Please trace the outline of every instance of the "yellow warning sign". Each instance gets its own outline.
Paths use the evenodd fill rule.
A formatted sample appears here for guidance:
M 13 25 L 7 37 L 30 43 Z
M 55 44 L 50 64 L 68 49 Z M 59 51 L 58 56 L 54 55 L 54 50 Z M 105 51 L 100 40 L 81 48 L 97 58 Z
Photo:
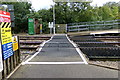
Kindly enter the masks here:
M 13 36 L 12 38 L 13 46 L 13 51 L 19 50 L 18 49 L 18 40 L 17 36 Z
M 12 37 L 11 30 L 11 26 L 10 28 L 11 23 L 6 22 L 2 22 L 1 26 L 0 24 L 1 28 L 1 35 L 2 41 L 2 45 L 8 43 L 12 42 Z
M 40 24 L 40 30 L 42 30 L 42 24 Z

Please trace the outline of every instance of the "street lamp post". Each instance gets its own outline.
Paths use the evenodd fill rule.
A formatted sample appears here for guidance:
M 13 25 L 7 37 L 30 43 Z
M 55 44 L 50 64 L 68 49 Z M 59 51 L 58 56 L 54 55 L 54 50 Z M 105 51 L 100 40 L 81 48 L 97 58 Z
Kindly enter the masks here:
M 94 0 L 53 0 L 53 30 L 55 35 L 55 3 L 58 2 L 69 2 L 67 3 L 72 2 L 77 2 L 86 3 L 90 3 Z
M 55 2 L 53 0 L 53 31 L 55 35 Z

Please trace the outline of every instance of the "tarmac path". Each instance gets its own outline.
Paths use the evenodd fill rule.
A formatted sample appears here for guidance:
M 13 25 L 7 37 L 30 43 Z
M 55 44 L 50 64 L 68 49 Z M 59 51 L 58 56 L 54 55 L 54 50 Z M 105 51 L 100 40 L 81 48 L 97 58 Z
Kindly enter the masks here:
M 116 70 L 109 69 L 101 67 L 91 65 L 87 64 L 87 63 L 84 57 L 78 48 L 74 48 L 76 47 L 74 43 L 68 39 L 67 35 L 62 34 L 64 35 L 55 35 L 49 40 L 45 42 L 41 45 L 41 47 L 38 52 L 34 54 L 28 59 L 24 62 L 23 61 L 22 65 L 10 78 L 44 78 L 96 78 L 96 79 L 97 80 L 97 78 L 114 78 L 118 78 L 118 71 Z M 112 79 L 110 80 L 115 80 L 113 79 Z

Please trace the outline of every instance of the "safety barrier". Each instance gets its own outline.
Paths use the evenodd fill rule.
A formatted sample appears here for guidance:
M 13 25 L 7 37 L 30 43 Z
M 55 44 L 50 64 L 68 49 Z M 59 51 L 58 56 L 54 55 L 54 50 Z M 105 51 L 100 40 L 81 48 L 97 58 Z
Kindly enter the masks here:
M 120 29 L 119 24 L 120 26 L 120 20 L 113 20 L 109 21 L 101 21 L 87 22 L 73 23 L 71 23 L 67 24 L 67 32 L 74 32 L 85 31 L 89 31 L 102 30 L 116 29 Z

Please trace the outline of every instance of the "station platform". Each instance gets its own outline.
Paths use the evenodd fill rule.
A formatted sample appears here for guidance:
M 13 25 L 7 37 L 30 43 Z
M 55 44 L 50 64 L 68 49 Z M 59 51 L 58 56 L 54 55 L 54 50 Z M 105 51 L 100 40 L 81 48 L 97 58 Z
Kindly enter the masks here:
M 92 31 L 88 31 L 76 32 L 71 32 L 67 34 L 69 35 L 74 35 L 72 36 L 79 35 L 93 35 L 106 34 L 119 34 L 120 33 L 120 29 L 112 29 L 108 30 L 104 30 Z
M 110 69 L 99 67 L 87 64 L 87 62 L 85 58 L 82 54 L 82 53 L 76 46 L 67 36 L 68 35 L 63 34 L 61 35 L 53 35 L 50 40 L 46 41 L 40 45 L 39 51 L 35 53 L 28 58 L 28 59 L 23 62 L 22 63 L 19 69 L 12 74 L 9 78 L 12 79 L 31 79 L 51 78 L 84 78 L 118 78 L 118 71 Z M 112 80 L 114 79 L 110 79 Z
M 111 30 L 106 30 L 98 31 L 90 32 L 90 35 L 103 34 L 113 34 L 120 33 L 120 29 L 113 29 Z

